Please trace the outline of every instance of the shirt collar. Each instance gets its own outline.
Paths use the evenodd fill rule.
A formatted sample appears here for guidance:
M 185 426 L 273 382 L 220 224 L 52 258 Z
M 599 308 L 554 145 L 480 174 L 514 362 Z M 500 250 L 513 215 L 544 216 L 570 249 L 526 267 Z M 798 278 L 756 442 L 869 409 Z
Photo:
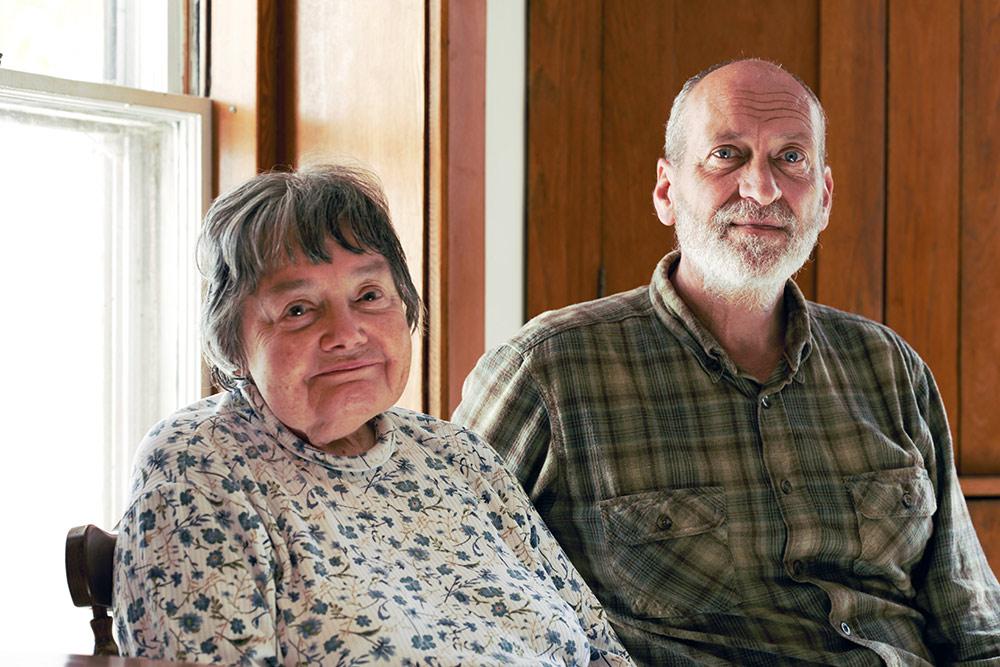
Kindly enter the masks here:
M 675 250 L 662 258 L 654 271 L 649 287 L 649 295 L 657 316 L 670 332 L 694 353 L 703 367 L 716 381 L 724 372 L 736 377 L 740 372 L 724 349 L 711 332 L 698 320 L 678 294 L 670 279 L 670 275 L 680 260 L 681 250 Z M 808 303 L 794 281 L 790 279 L 786 284 L 784 292 L 786 323 L 784 358 L 790 375 L 795 376 L 801 364 L 808 357 L 812 347 Z
M 355 456 L 338 456 L 321 450 L 296 435 L 275 416 L 254 384 L 244 380 L 239 383 L 237 390 L 242 398 L 249 405 L 249 417 L 252 422 L 255 418 L 262 424 L 264 433 L 270 436 L 281 448 L 302 459 L 335 470 L 356 472 L 376 469 L 388 462 L 398 445 L 398 426 L 393 415 L 389 412 L 378 414 L 369 422 L 375 430 L 376 441 L 374 446 L 363 454 Z

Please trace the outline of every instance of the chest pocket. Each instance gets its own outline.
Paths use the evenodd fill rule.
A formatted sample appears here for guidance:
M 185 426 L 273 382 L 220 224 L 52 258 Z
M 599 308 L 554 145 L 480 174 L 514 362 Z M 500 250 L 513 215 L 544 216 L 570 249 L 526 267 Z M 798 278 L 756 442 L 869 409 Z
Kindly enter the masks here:
M 642 493 L 608 499 L 598 503 L 606 534 L 610 568 L 620 602 L 637 616 L 658 618 L 701 613 L 726 609 L 737 603 L 733 562 L 728 543 L 725 496 L 721 486 Z
M 914 467 L 868 473 L 846 478 L 845 482 L 850 491 L 856 514 L 861 548 L 854 565 L 855 573 L 862 576 L 884 577 L 903 593 L 909 595 L 914 594 L 909 572 L 915 563 L 920 560 L 933 530 L 933 516 L 937 509 L 934 489 L 925 469 Z

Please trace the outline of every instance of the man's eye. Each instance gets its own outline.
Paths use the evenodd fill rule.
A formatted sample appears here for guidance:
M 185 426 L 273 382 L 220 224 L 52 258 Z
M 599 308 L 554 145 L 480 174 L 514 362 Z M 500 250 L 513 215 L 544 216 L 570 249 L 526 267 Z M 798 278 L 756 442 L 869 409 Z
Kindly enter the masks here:
M 374 289 L 364 291 L 359 300 L 366 302 L 373 302 L 379 300 L 383 296 L 381 291 Z
M 786 162 L 792 164 L 796 164 L 801 162 L 805 159 L 805 155 L 801 152 L 797 150 L 787 150 L 781 154 L 781 159 Z
M 733 159 L 736 155 L 736 151 L 730 147 L 723 147 L 719 148 L 712 152 L 713 156 L 720 159 L 725 160 Z

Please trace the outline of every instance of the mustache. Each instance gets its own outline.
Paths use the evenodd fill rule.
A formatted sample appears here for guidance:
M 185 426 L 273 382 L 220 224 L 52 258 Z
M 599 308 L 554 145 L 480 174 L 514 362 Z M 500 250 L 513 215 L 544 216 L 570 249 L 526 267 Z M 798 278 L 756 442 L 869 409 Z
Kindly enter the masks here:
M 781 199 L 764 206 L 750 200 L 743 199 L 721 207 L 715 214 L 712 221 L 719 225 L 727 225 L 739 222 L 745 224 L 767 219 L 778 222 L 783 227 L 790 227 L 797 224 L 798 220 L 788 203 Z

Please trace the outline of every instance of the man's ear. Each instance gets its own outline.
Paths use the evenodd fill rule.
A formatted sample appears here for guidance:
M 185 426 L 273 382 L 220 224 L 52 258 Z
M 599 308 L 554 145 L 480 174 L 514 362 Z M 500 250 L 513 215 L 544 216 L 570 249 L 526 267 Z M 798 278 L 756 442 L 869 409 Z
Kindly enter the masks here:
M 832 207 L 832 198 L 834 186 L 834 182 L 832 176 L 832 169 L 827 165 L 824 170 L 823 178 L 822 213 L 823 217 L 820 231 L 825 229 L 829 222 L 829 218 Z
M 657 215 L 662 224 L 669 226 L 673 225 L 675 220 L 674 213 L 674 206 L 671 189 L 674 170 L 673 165 L 664 158 L 657 160 L 656 181 L 652 195 L 654 207 Z

